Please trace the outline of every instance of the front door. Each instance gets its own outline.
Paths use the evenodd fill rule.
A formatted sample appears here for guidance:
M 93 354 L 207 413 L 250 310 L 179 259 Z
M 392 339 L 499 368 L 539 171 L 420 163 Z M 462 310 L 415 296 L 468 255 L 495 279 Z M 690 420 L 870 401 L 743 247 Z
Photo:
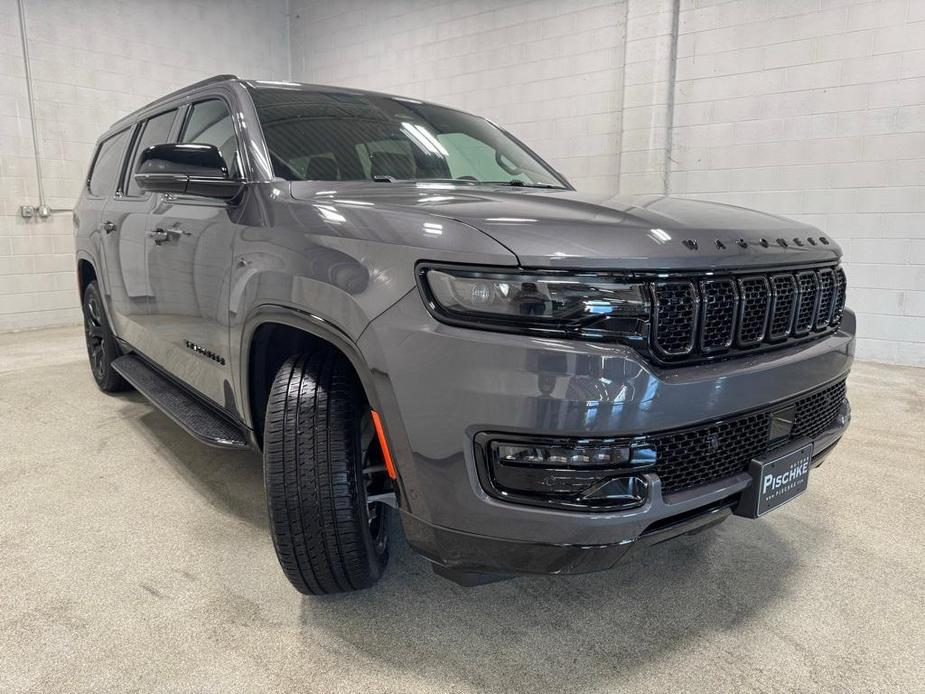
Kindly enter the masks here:
M 236 226 L 229 216 L 229 209 L 224 202 L 183 196 L 161 195 L 148 221 L 147 272 L 150 295 L 145 318 L 148 356 L 173 375 L 218 404 L 234 410 L 234 402 L 226 402 L 226 384 L 231 382 L 228 347 L 228 284 Z
M 174 108 L 153 116 L 139 123 L 135 129 L 131 144 L 131 149 L 125 169 L 121 174 L 115 194 L 104 209 L 102 225 L 110 293 L 110 305 L 117 334 L 136 349 L 146 352 L 148 340 L 143 328 L 145 316 L 148 312 L 148 302 L 151 294 L 146 265 L 146 236 L 148 217 L 154 205 L 154 196 L 141 190 L 134 181 L 133 176 L 142 151 L 151 145 L 170 141 L 178 110 Z
M 146 260 L 149 297 L 145 325 L 147 355 L 174 376 L 214 402 L 232 411 L 236 410 L 231 387 L 228 317 L 229 311 L 229 285 L 234 239 L 239 230 L 236 220 L 239 208 L 217 199 L 185 195 L 158 195 L 147 221 L 146 238 Z M 211 99 L 194 104 L 188 111 L 179 141 L 217 145 L 233 174 L 238 176 L 237 141 L 229 110 L 222 100 Z

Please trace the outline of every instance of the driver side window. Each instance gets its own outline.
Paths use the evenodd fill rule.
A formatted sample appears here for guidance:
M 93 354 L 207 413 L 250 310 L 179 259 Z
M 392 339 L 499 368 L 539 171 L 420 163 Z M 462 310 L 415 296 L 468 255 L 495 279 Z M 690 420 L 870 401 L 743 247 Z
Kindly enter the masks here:
M 235 133 L 231 115 L 223 100 L 213 99 L 194 104 L 188 118 L 180 142 L 185 143 L 212 144 L 218 148 L 228 167 L 230 177 L 239 179 L 244 177 L 240 161 L 238 143 Z
M 142 152 L 149 146 L 167 142 L 177 111 L 175 109 L 151 118 L 144 123 L 138 137 L 127 174 L 127 180 L 124 187 L 127 196 L 140 196 L 145 195 L 134 179 L 134 174 L 138 169 Z

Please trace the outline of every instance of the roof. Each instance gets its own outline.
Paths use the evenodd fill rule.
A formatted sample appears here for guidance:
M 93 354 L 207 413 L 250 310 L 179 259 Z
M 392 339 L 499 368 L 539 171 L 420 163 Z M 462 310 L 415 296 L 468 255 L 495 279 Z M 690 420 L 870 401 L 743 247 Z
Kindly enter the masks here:
M 176 90 L 156 99 L 128 114 L 120 118 L 111 125 L 110 129 L 114 128 L 125 121 L 131 121 L 136 119 L 138 115 L 159 104 L 170 100 L 182 95 L 187 92 L 199 88 L 213 84 L 229 81 L 239 81 L 238 76 L 231 74 L 220 74 L 199 81 Z
M 417 104 L 431 104 L 432 102 L 383 92 L 331 85 L 324 85 L 286 81 L 252 80 L 244 80 L 233 74 L 219 74 L 188 85 L 162 96 L 147 104 L 120 118 L 111 125 L 110 130 L 123 123 L 135 120 L 143 113 L 161 104 L 181 96 L 188 92 L 207 86 L 219 83 L 232 81 L 244 84 L 251 89 L 296 89 L 321 92 L 344 92 L 390 98 Z M 460 110 L 455 108 L 438 104 L 432 104 L 453 110 Z

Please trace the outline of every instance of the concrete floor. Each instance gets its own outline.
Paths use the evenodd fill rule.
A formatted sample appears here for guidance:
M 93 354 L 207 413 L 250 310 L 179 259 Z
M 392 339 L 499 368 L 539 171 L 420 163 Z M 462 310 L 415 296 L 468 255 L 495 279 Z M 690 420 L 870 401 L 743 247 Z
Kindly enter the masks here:
M 924 691 L 925 666 L 925 553 L 923 549 L 925 369 L 858 364 L 848 387 L 856 416 L 849 434 L 825 465 L 813 473 L 808 493 L 760 522 L 732 519 L 713 531 L 652 548 L 610 573 L 579 577 L 523 579 L 466 590 L 436 577 L 396 534 L 392 564 L 380 585 L 365 593 L 308 599 L 292 590 L 279 570 L 267 532 L 259 458 L 252 454 L 228 454 L 197 444 L 135 393 L 106 397 L 92 383 L 79 330 L 63 329 L 0 337 L 0 691 L 374 692 L 567 691 Z

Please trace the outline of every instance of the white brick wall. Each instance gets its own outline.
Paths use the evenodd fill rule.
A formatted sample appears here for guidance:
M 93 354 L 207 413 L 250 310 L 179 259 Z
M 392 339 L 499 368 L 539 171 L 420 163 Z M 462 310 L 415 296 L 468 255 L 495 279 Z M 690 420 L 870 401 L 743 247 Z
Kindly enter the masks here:
M 682 0 L 679 27 L 673 162 L 671 193 L 762 208 L 810 222 L 840 241 L 846 252 L 851 305 L 859 312 L 858 356 L 862 358 L 925 365 L 925 81 L 925 3 L 920 0 L 849 1 L 807 0 L 788 2 Z
M 28 0 L 46 188 L 53 206 L 69 207 L 82 178 L 92 141 L 113 119 L 158 95 L 211 73 L 232 71 L 244 75 L 372 88 L 426 98 L 490 116 L 525 140 L 585 191 L 661 192 L 667 181 L 673 194 L 731 202 L 792 216 L 815 224 L 844 244 L 852 304 L 859 312 L 860 357 L 925 366 L 925 0 L 680 0 L 674 89 L 670 92 L 673 0 L 306 0 L 181 2 Z M 19 204 L 37 201 L 14 0 L 0 1 L 0 330 L 76 320 L 69 218 L 26 223 L 14 215 Z M 672 141 L 670 175 L 666 177 L 665 150 Z M 671 138 L 665 125 L 673 95 Z M 200 51 L 202 35 L 218 38 Z
M 253 78 L 284 79 L 289 77 L 288 2 L 284 0 L 189 1 L 95 0 L 77 3 L 60 0 L 25 0 L 45 189 L 51 207 L 71 208 L 79 191 L 95 139 L 116 119 L 161 95 L 212 74 L 230 72 Z M 59 213 L 46 220 L 24 220 L 17 214 L 20 204 L 39 204 L 16 0 L 0 0 L 0 331 L 79 322 L 70 213 Z
M 583 190 L 615 191 L 619 173 L 625 3 L 613 0 L 505 0 L 455 1 L 414 0 L 406 2 L 362 0 L 345 1 L 291 0 L 292 73 L 296 81 L 359 87 L 423 98 L 487 116 L 520 137 Z

